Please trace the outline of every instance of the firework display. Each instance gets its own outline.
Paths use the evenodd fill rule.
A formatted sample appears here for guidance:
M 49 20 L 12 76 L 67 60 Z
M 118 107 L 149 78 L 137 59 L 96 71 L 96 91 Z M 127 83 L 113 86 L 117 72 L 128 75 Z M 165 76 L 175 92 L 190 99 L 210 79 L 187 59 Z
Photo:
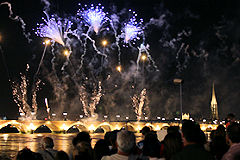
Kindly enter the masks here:
M 208 84 L 212 84 L 216 76 L 221 76 L 222 78 L 236 76 L 239 60 L 239 45 L 229 32 L 236 22 L 221 15 L 213 24 L 208 24 L 211 20 L 205 22 L 206 17 L 202 18 L 201 12 L 195 15 L 194 11 L 176 11 L 166 4 L 159 2 L 160 6 L 147 6 L 142 8 L 142 3 L 136 4 L 128 3 L 124 6 L 119 2 L 89 4 L 85 2 L 70 4 L 70 2 L 59 2 L 53 5 L 47 0 L 43 0 L 38 8 L 38 12 L 27 15 L 28 10 L 20 11 L 21 7 L 15 9 L 16 4 L 7 2 L 0 3 L 1 9 L 5 7 L 6 13 L 3 17 L 8 24 L 14 23 L 18 28 L 15 32 L 11 32 L 3 27 L 0 34 L 0 51 L 11 89 L 14 101 L 19 108 L 20 118 L 28 120 L 35 119 L 51 119 L 53 113 L 55 119 L 63 119 L 63 113 L 81 115 L 85 118 L 94 119 L 101 117 L 116 118 L 117 115 L 140 121 L 146 119 L 147 115 L 158 117 L 157 113 L 172 116 L 179 117 L 179 97 L 177 87 L 184 87 L 193 88 L 194 91 L 185 89 L 183 95 L 189 95 L 189 99 L 181 100 L 185 106 L 194 106 L 195 113 L 200 112 L 203 101 L 205 106 L 208 100 L 207 94 Z M 183 79 L 181 83 L 173 83 L 176 78 Z M 11 64 L 12 62 L 23 65 L 19 68 Z M 220 70 L 219 68 L 223 69 L 224 74 L 216 75 Z M 15 54 L 11 62 L 10 61 L 12 51 Z M 204 86 L 198 91 L 195 86 Z M 11 40 L 19 31 L 15 41 Z M 18 62 L 18 56 L 22 58 Z M 10 45 L 14 46 L 11 51 Z M 66 5 L 71 5 L 71 9 Z M 200 21 L 205 23 L 200 25 Z M 22 67 L 27 65 L 27 69 Z M 231 71 L 235 73 L 230 75 Z

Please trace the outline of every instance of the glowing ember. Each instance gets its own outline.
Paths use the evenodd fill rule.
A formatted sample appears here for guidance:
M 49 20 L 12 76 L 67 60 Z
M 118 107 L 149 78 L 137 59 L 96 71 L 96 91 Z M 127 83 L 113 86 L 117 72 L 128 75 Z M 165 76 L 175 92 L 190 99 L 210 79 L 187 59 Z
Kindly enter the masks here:
M 102 43 L 102 44 L 104 47 L 108 44 L 107 40 L 103 40 Z
M 122 67 L 120 65 L 116 67 L 116 69 L 119 73 L 120 72 L 122 71 Z

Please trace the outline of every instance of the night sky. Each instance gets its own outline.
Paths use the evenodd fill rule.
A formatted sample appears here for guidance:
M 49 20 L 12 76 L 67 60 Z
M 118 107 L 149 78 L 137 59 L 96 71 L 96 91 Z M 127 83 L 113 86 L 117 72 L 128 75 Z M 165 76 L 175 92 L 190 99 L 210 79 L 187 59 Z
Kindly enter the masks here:
M 118 16 L 117 32 L 120 33 L 120 28 L 130 18 L 129 8 L 138 14 L 137 19 L 143 19 L 144 43 L 149 45 L 149 52 L 157 67 L 158 71 L 154 67 L 152 62 L 140 63 L 140 73 L 135 77 L 134 71 L 138 54 L 138 48 L 143 41 L 143 37 L 135 43 L 123 48 L 123 42 L 120 43 L 121 49 L 121 61 L 124 71 L 120 74 L 114 69 L 118 65 L 116 41 L 112 29 L 108 32 L 104 30 L 98 34 L 90 33 L 90 37 L 96 41 L 97 48 L 102 51 L 101 40 L 106 39 L 110 42 L 105 51 L 109 56 L 108 60 L 104 65 L 104 70 L 100 71 L 99 61 L 102 57 L 96 56 L 90 41 L 87 45 L 87 55 L 82 69 L 75 80 L 72 73 L 74 66 L 79 65 L 79 59 L 83 53 L 83 45 L 72 36 L 67 35 L 71 41 L 72 54 L 70 58 L 72 64 L 69 63 L 63 72 L 61 68 L 65 61 L 64 57 L 60 54 L 64 48 L 58 44 L 52 47 L 48 46 L 38 77 L 42 81 L 40 85 L 41 89 L 37 95 L 38 109 L 39 107 L 38 118 L 46 117 L 44 102 L 46 96 L 49 100 L 49 104 L 53 112 L 59 114 L 64 111 L 74 114 L 83 114 L 81 103 L 74 83 L 83 84 L 90 94 L 98 81 L 102 82 L 103 95 L 95 111 L 101 116 L 106 114 L 110 115 L 123 114 L 134 119 L 135 115 L 131 103 L 131 98 L 135 94 L 139 95 L 143 88 L 147 88 L 148 106 L 143 111 L 153 119 L 157 116 L 174 117 L 179 114 L 179 86 L 173 83 L 174 78 L 183 78 L 183 112 L 197 118 L 210 118 L 211 111 L 210 106 L 212 85 L 214 81 L 220 119 L 230 112 L 235 113 L 239 119 L 240 113 L 240 31 L 240 0 L 234 0 L 124 0 L 118 1 L 110 0 L 100 1 L 86 0 L 82 1 L 72 0 L 49 0 L 51 6 L 46 9 L 46 4 L 38 0 L 11 0 L 13 14 L 22 18 L 26 24 L 25 33 L 30 33 L 31 42 L 25 37 L 20 22 L 10 19 L 7 5 L 0 5 L 0 44 L 1 48 L 0 71 L 0 117 L 6 116 L 10 119 L 17 119 L 19 114 L 18 107 L 13 101 L 12 92 L 12 82 L 20 83 L 20 73 L 26 74 L 29 80 L 29 87 L 34 83 L 34 75 L 38 67 L 44 48 L 43 42 L 44 38 L 40 37 L 35 34 L 38 23 L 43 23 L 42 17 L 45 16 L 42 10 L 47 10 L 50 15 L 54 14 L 62 18 L 74 17 L 81 6 L 101 3 L 109 17 L 114 14 Z M 51 49 L 56 55 L 56 71 L 60 83 L 54 81 L 51 61 L 53 57 Z M 55 87 L 59 85 L 62 90 L 54 94 Z M 25 72 L 27 63 L 30 67 L 28 73 Z M 108 23 L 101 28 L 108 28 Z M 86 32 L 86 28 L 82 28 L 82 32 Z M 111 75 L 110 81 L 107 75 Z M 75 23 L 72 27 L 76 27 Z M 31 87 L 27 89 L 31 91 Z

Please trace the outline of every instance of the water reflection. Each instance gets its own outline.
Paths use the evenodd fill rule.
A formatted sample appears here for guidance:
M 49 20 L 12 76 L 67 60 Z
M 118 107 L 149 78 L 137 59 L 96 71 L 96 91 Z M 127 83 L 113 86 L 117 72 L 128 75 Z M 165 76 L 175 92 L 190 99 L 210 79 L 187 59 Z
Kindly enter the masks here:
M 58 150 L 62 150 L 68 153 L 69 154 L 73 148 L 72 147 L 72 141 L 73 137 L 78 133 L 67 134 L 63 134 L 45 133 L 25 134 L 15 133 L 11 133 L 9 134 L 0 134 L 0 152 L 1 154 L 5 154 L 11 157 L 11 158 L 15 157 L 16 153 L 26 147 L 30 149 L 35 152 L 39 151 L 41 148 L 40 142 L 41 142 L 42 137 L 47 136 L 53 138 L 55 144 L 54 149 Z M 91 134 L 92 142 L 92 146 L 94 147 L 95 143 L 96 145 L 97 140 L 104 138 L 104 133 L 93 133 L 95 134 Z M 140 135 L 136 133 L 137 139 L 137 141 L 139 141 Z
M 54 148 L 58 150 L 62 150 L 70 154 L 72 138 L 76 135 L 74 134 L 55 134 L 49 133 L 51 134 L 46 133 L 42 134 L 24 134 L 12 133 L 10 134 L 0 134 L 0 152 L 1 154 L 5 154 L 11 157 L 12 158 L 16 155 L 17 151 L 21 150 L 26 147 L 30 148 L 31 150 L 35 152 L 40 150 L 41 148 L 40 142 L 42 138 L 42 137 L 47 136 L 52 137 L 54 141 L 55 145 L 55 147 Z M 101 138 L 104 136 L 103 135 L 99 137 Z

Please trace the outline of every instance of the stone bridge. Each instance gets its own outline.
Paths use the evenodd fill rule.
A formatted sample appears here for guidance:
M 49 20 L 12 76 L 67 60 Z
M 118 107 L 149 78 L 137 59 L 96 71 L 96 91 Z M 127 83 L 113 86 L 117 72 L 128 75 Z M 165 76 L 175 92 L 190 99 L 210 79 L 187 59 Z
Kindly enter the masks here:
M 174 123 L 152 122 L 154 123 L 146 122 L 112 122 L 90 121 L 54 121 L 34 120 L 30 121 L 12 120 L 0 120 L 0 129 L 8 125 L 9 125 L 13 126 L 17 128 L 19 132 L 24 133 L 32 133 L 40 127 L 44 126 L 49 128 L 52 132 L 57 133 L 64 133 L 68 131 L 72 127 L 76 128 L 80 131 L 86 131 L 93 132 L 97 129 L 100 128 L 104 130 L 104 132 L 111 131 L 116 129 L 120 129 L 124 127 L 131 131 L 135 132 L 139 132 L 144 126 L 148 126 L 157 131 L 157 130 L 161 130 L 165 129 L 170 126 L 179 126 L 179 123 Z M 211 129 L 216 129 L 217 125 L 209 124 L 200 124 L 201 129 L 204 131 L 213 130 Z

